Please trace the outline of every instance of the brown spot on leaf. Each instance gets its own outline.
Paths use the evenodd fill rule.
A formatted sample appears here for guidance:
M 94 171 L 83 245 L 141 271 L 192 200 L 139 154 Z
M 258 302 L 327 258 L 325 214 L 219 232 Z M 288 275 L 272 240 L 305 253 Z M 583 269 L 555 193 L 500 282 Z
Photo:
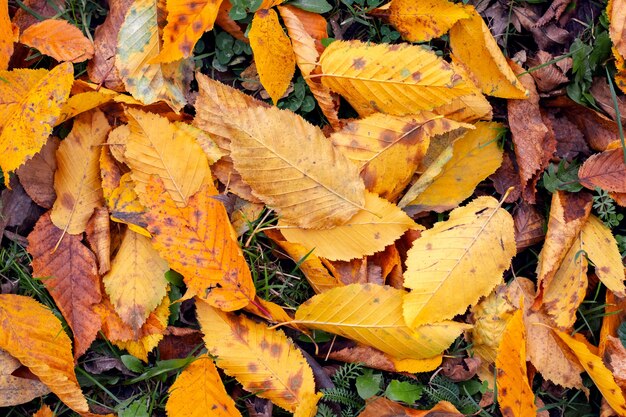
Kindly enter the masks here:
M 269 10 L 265 9 L 261 9 L 263 10 L 259 10 L 255 13 L 258 17 L 263 18 L 267 17 L 269 14 Z
M 74 206 L 75 200 L 73 196 L 69 193 L 66 192 L 61 195 L 60 201 L 62 206 L 66 208 L 70 209 Z
M 283 346 L 278 343 L 275 343 L 271 345 L 270 350 L 270 354 L 276 358 L 278 358 L 281 356 L 283 348 Z
M 419 82 L 421 79 L 421 73 L 418 71 L 412 73 L 412 78 L 415 82 Z
M 590 370 L 594 370 L 594 364 L 590 361 L 586 363 L 586 364 Z
M 258 367 L 256 363 L 250 362 L 248 365 L 248 370 L 252 373 L 256 373 L 258 369 Z
M 359 70 L 364 68 L 366 63 L 366 62 L 362 57 L 361 59 L 360 57 L 353 60 L 353 65 L 351 66 L 355 69 Z

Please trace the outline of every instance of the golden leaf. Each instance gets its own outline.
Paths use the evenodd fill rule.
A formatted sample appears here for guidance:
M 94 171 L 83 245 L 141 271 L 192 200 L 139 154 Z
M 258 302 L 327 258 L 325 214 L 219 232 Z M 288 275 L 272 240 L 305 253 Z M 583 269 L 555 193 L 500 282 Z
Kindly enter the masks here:
M 40 381 L 35 379 L 30 379 L 12 375 L 13 372 L 20 368 L 21 365 L 19 361 L 5 351 L 0 348 L 0 407 L 14 406 L 28 402 L 38 397 L 48 394 L 50 391 L 47 386 Z
M 19 34 L 19 28 L 11 22 L 9 14 L 8 2 L 2 2 L 0 6 L 0 70 L 4 71 L 8 69 L 9 62 L 14 50 L 14 42 L 17 42 Z
M 33 417 L 55 417 L 55 413 L 51 410 L 49 406 L 44 404 L 41 407 L 37 412 L 33 414 Z
M 25 45 L 37 49 L 43 54 L 51 57 L 58 61 L 67 61 L 76 63 L 85 61 L 92 58 L 94 54 L 94 44 L 84 35 L 80 29 L 65 20 L 47 19 L 29 26 L 20 36 L 20 42 Z
M 150 233 L 146 230 L 147 224 L 145 217 L 145 208 L 140 202 L 134 188 L 135 185 L 130 176 L 130 172 L 121 176 L 118 186 L 112 190 L 107 204 L 110 210 L 111 216 L 111 220 L 125 224 L 133 231 L 149 238 L 151 237 Z
M 51 311 L 30 297 L 11 294 L 0 294 L 0 321 L 2 328 L 0 335 L 0 349 L 4 350 L 17 359 L 34 374 L 71 409 L 79 413 L 85 413 L 89 411 L 86 399 L 82 393 L 75 374 L 71 343 L 60 322 Z
M 195 295 L 214 306 L 226 310 L 235 310 L 245 306 L 255 297 L 255 290 L 250 271 L 240 248 L 223 204 L 215 198 L 217 191 L 210 182 L 190 198 L 186 207 L 178 207 L 159 179 L 154 179 L 146 185 L 145 194 L 139 196 L 147 210 L 146 217 L 148 229 L 153 236 L 152 243 L 162 258 L 166 260 L 171 268 L 182 274 L 190 295 Z
M 227 393 L 212 359 L 206 355 L 202 355 L 189 365 L 177 378 L 168 391 L 170 395 L 165 407 L 168 417 L 204 417 L 210 409 L 211 416 L 218 417 L 236 417 L 241 415 L 237 409 L 233 400 Z
M 407 208 L 413 213 L 427 211 L 443 212 L 455 207 L 471 195 L 478 184 L 496 171 L 502 162 L 502 150 L 499 146 L 497 140 L 503 128 L 500 123 L 480 122 L 475 124 L 476 129 L 468 132 L 451 145 L 453 155 L 448 159 L 447 154 L 444 166 L 432 164 L 427 170 L 411 187 L 397 205 L 401 207 L 412 206 Z
M 377 112 L 399 115 L 415 114 L 422 110 L 429 110 L 451 102 L 454 98 L 466 95 L 472 92 L 471 87 L 444 61 L 433 52 L 422 47 L 406 44 L 398 44 L 394 45 L 365 43 L 358 41 L 335 41 L 321 54 L 320 61 L 323 75 L 322 82 L 327 87 L 343 96 L 362 117 Z
M 190 196 L 197 192 L 210 175 L 210 171 L 207 157 L 201 147 L 188 130 L 179 128 L 176 124 L 172 124 L 164 117 L 130 108 L 126 112 L 129 118 L 130 135 L 126 144 L 126 149 L 124 153 L 125 161 L 131 169 L 131 176 L 136 185 L 136 192 L 140 195 L 144 194 L 146 187 L 152 176 L 156 176 L 162 180 L 171 198 L 181 207 L 186 205 Z
M 279 227 L 283 235 L 288 241 L 300 244 L 317 256 L 332 260 L 348 260 L 374 254 L 382 250 L 400 237 L 406 230 L 421 228 L 416 223 L 394 204 L 369 192 L 365 192 L 365 207 L 344 224 L 332 228 L 323 230 L 299 228 L 279 221 Z
M 496 378 L 498 395 L 498 401 L 503 417 L 529 417 L 537 415 L 537 408 L 535 404 L 534 394 L 528 380 L 528 376 L 526 364 L 526 335 L 523 318 L 523 311 L 520 309 L 515 312 L 508 322 L 502 336 L 496 359 L 497 374 Z
M 50 71 L 21 69 L 10 71 L 0 71 L 0 76 L 5 82 L 0 83 L 0 127 L 3 131 L 0 135 L 0 168 L 4 174 L 5 184 L 8 188 L 10 174 L 40 150 L 46 142 L 61 111 L 61 106 L 68 98 L 73 79 L 73 67 L 71 63 L 62 63 Z
M 332 289 L 313 297 L 301 305 L 296 312 L 295 322 L 311 329 L 318 329 L 337 334 L 382 351 L 397 359 L 428 359 L 440 354 L 465 330 L 471 326 L 456 322 L 448 321 L 411 328 L 405 324 L 402 313 L 402 303 L 405 292 L 391 287 L 372 284 L 353 284 L 346 286 Z
M 475 10 L 471 10 L 469 19 L 460 20 L 450 29 L 450 46 L 456 60 L 463 64 L 473 75 L 478 85 L 485 94 L 497 97 L 513 99 L 523 99 L 527 97 L 528 93 L 513 72 L 499 48 L 489 29 L 481 17 Z
M 160 303 L 165 296 L 168 283 L 165 277 L 165 273 L 169 269 L 167 263 L 158 254 L 151 244 L 149 239 L 128 229 L 124 235 L 121 244 L 111 265 L 111 270 L 102 278 L 107 293 L 116 311 L 122 320 L 137 331 L 143 324 L 149 315 Z
M 217 356 L 217 366 L 223 369 L 226 374 L 235 377 L 245 389 L 260 397 L 265 398 L 288 411 L 307 415 L 315 413 L 316 401 L 311 403 L 311 397 L 315 397 L 315 386 L 312 371 L 302 354 L 281 331 L 268 329 L 265 325 L 235 314 L 222 312 L 204 303 L 196 303 L 198 319 L 203 333 L 206 347 L 210 354 Z
M 364 186 L 358 175 L 357 168 L 332 146 L 320 130 L 292 112 L 267 107 L 242 93 L 202 75 L 198 75 L 200 93 L 196 104 L 198 111 L 195 124 L 210 133 L 230 139 L 231 154 L 235 167 L 245 182 L 249 184 L 254 194 L 278 212 L 284 221 L 305 228 L 328 228 L 346 222 L 364 205 Z
M 477 302 L 481 296 L 489 294 L 497 284 L 502 281 L 502 274 L 509 266 L 512 258 L 516 253 L 513 219 L 507 211 L 501 208 L 497 201 L 491 197 L 478 197 L 468 204 L 452 211 L 447 221 L 436 223 L 434 227 L 421 233 L 421 237 L 413 242 L 413 247 L 407 252 L 407 269 L 405 275 L 405 287 L 413 290 L 404 297 L 404 318 L 410 326 L 431 323 L 450 318 L 465 311 L 469 305 Z
M 276 12 L 272 10 L 261 9 L 254 14 L 248 36 L 261 83 L 271 97 L 275 105 L 286 91 L 294 74 L 296 62 L 291 42 L 281 27 Z
M 622 57 L 626 56 L 626 5 L 623 0 L 609 0 L 607 6 L 607 15 L 609 19 L 609 35 L 613 44 L 614 52 L 616 52 Z
M 413 42 L 420 42 L 427 41 L 433 38 L 439 37 L 447 32 L 458 20 L 470 18 L 469 7 L 444 0 L 421 0 L 417 2 L 410 0 L 394 0 L 390 3 L 389 12 L 389 21 L 400 33 L 404 39 Z
M 594 216 L 590 216 L 582 229 L 582 240 L 584 244 L 583 248 L 589 258 L 595 266 L 595 273 L 603 284 L 616 295 L 621 296 L 626 296 L 626 290 L 624 285 L 625 275 L 624 266 L 622 262 L 622 258 L 615 239 L 611 231 L 601 220 Z
M 66 139 L 62 141 L 57 151 L 57 160 L 58 168 L 55 174 L 55 189 L 57 197 L 51 211 L 51 219 L 56 226 L 70 234 L 79 234 L 85 231 L 87 223 L 95 208 L 100 206 L 104 203 L 101 185 L 99 160 L 100 156 L 100 147 L 105 141 L 110 127 L 105 115 L 99 109 L 79 115 L 75 120 L 72 130 Z

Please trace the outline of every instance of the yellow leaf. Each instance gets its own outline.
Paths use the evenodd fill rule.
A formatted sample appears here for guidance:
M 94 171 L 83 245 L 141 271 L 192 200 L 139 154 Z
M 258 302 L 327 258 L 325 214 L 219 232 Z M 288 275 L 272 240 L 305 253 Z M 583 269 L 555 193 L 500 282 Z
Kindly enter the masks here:
M 37 49 L 43 54 L 51 57 L 58 61 L 67 61 L 76 63 L 85 61 L 92 58 L 94 54 L 94 44 L 84 35 L 80 29 L 65 20 L 48 19 L 36 23 L 26 28 L 20 36 L 20 42 L 25 45 Z
M 508 322 L 501 341 L 496 359 L 497 374 L 496 378 L 500 410 L 505 417 L 529 417 L 538 415 L 535 403 L 534 394 L 528 380 L 526 361 L 526 335 L 523 318 L 523 311 L 520 309 L 515 312 Z
M 61 106 L 68 98 L 73 79 L 73 67 L 71 63 L 62 63 L 50 71 L 21 69 L 10 71 L 0 71 L 0 78 L 4 80 L 0 85 L 0 127 L 3 131 L 0 135 L 0 168 L 4 174 L 5 184 L 8 188 L 10 174 L 35 154 L 40 151 L 51 133 L 54 125 L 61 112 Z
M 189 365 L 177 378 L 168 391 L 170 395 L 165 407 L 168 417 L 204 417 L 210 409 L 211 416 L 218 417 L 232 417 L 241 416 L 232 399 L 227 393 L 212 359 L 206 355 L 202 355 Z
M 455 58 L 466 67 L 473 75 L 483 93 L 496 97 L 514 99 L 523 99 L 528 97 L 528 93 L 509 66 L 487 26 L 480 15 L 472 9 L 470 18 L 461 20 L 452 27 L 449 34 L 450 38 L 450 45 Z
M 595 273 L 605 286 L 618 296 L 625 296 L 626 290 L 624 284 L 625 276 L 625 272 L 616 240 L 611 231 L 601 220 L 594 216 L 590 216 L 582 229 L 582 240 L 584 244 L 584 251 L 595 267 Z
M 204 336 L 205 346 L 211 355 L 217 356 L 217 364 L 228 375 L 235 377 L 245 389 L 260 397 L 265 398 L 288 411 L 307 415 L 315 413 L 316 401 L 311 401 L 316 392 L 312 371 L 302 354 L 280 330 L 271 330 L 265 325 L 231 313 L 225 313 L 212 307 L 205 303 L 196 303 L 198 319 Z
M 105 115 L 99 109 L 82 114 L 75 119 L 72 130 L 66 139 L 62 141 L 56 153 L 58 166 L 54 181 L 57 198 L 52 208 L 51 215 L 52 222 L 59 228 L 71 234 L 80 234 L 85 230 L 87 223 L 95 208 L 100 206 L 104 203 L 101 185 L 99 160 L 100 156 L 100 147 L 105 141 L 110 128 Z
M 134 109 L 129 108 L 126 112 L 129 117 L 130 136 L 127 141 L 124 155 L 125 161 L 131 169 L 131 176 L 136 185 L 136 192 L 141 195 L 145 193 L 146 187 L 152 175 L 161 179 L 171 197 L 179 207 L 185 206 L 190 196 L 197 192 L 205 181 L 210 175 L 210 171 L 207 157 L 198 143 L 188 130 L 181 129 L 164 117 Z
M 313 297 L 301 305 L 296 312 L 296 322 L 312 329 L 318 329 L 337 334 L 382 351 L 397 359 L 428 359 L 440 354 L 465 330 L 471 327 L 461 323 L 449 321 L 413 328 L 405 324 L 402 313 L 402 302 L 405 292 L 391 287 L 372 284 L 353 284 L 333 289 Z
M 40 381 L 35 379 L 31 379 L 12 375 L 13 372 L 20 368 L 21 365 L 19 361 L 5 351 L 0 348 L 0 407 L 14 406 L 28 402 L 38 397 L 48 394 L 50 391 L 47 386 Z
M 252 189 L 254 194 L 278 212 L 284 221 L 305 228 L 327 228 L 347 222 L 364 204 L 364 185 L 358 175 L 357 168 L 332 146 L 320 129 L 310 124 L 294 113 L 274 107 L 269 108 L 241 92 L 198 74 L 199 95 L 196 105 L 198 111 L 195 124 L 209 133 L 230 138 L 231 156 L 236 170 Z
M 615 381 L 612 373 L 604 364 L 601 358 L 592 352 L 586 343 L 575 338 L 564 332 L 557 330 L 553 330 L 558 336 L 572 351 L 576 356 L 585 370 L 586 371 L 611 407 L 620 415 L 626 415 L 626 402 L 623 396 L 622 391 Z
M 400 33 L 404 39 L 413 42 L 422 42 L 444 35 L 459 19 L 465 19 L 470 17 L 469 8 L 461 4 L 457 4 L 444 0 L 421 0 L 417 2 L 410 0 L 394 0 L 390 3 L 389 12 L 389 21 Z
M 317 256 L 332 260 L 348 260 L 374 254 L 382 250 L 400 237 L 406 230 L 421 228 L 416 223 L 394 204 L 367 191 L 365 197 L 365 208 L 357 213 L 346 223 L 331 229 L 320 230 L 299 228 L 279 221 L 279 227 L 283 235 L 288 241 L 300 244 Z
M 429 145 L 431 136 L 442 134 L 461 128 L 472 129 L 472 125 L 467 125 L 445 119 L 428 112 L 422 112 L 418 115 L 408 116 L 396 116 L 379 113 L 357 120 L 348 122 L 341 131 L 334 133 L 330 138 L 333 144 L 360 167 L 360 174 L 363 179 L 367 189 L 391 201 L 395 200 L 408 184 L 426 152 Z
M 626 5 L 623 0 L 609 0 L 607 6 L 607 13 L 609 20 L 609 35 L 612 42 L 614 50 L 622 57 L 626 56 Z
M 157 56 L 150 61 L 151 64 L 159 62 L 171 62 L 184 58 L 188 58 L 192 55 L 195 44 L 199 40 L 203 33 L 212 29 L 220 6 L 223 0 L 167 0 L 166 4 L 167 18 L 167 24 L 164 28 L 162 37 L 163 41 L 163 48 Z
M 516 253 L 513 219 L 507 211 L 501 208 L 497 201 L 491 197 L 478 197 L 465 206 L 453 210 L 448 220 L 437 223 L 431 229 L 424 231 L 407 254 L 407 269 L 405 275 L 405 287 L 413 290 L 404 297 L 404 317 L 407 323 L 412 326 L 444 320 L 464 312 L 468 306 L 477 302 L 481 296 L 489 294 L 497 284 L 502 281 L 502 274 L 509 267 L 512 258 Z
M 327 87 L 343 96 L 362 117 L 376 112 L 380 112 L 397 115 L 415 114 L 422 110 L 430 110 L 453 101 L 453 99 L 471 93 L 471 86 L 444 61 L 433 52 L 421 46 L 402 44 L 393 45 L 365 43 L 358 41 L 335 41 L 323 52 L 320 58 L 323 73 L 322 82 Z
M 127 90 L 132 96 L 145 104 L 152 104 L 162 99 L 175 110 L 181 109 L 186 103 L 185 95 L 192 77 L 193 63 L 190 59 L 174 61 L 166 64 L 149 62 L 159 54 L 160 49 L 159 28 L 157 22 L 157 8 L 158 0 L 136 0 L 130 5 L 119 31 L 117 41 L 117 52 L 115 56 L 115 65 Z
M 121 319 L 136 331 L 141 327 L 149 315 L 159 304 L 166 294 L 167 282 L 164 274 L 169 269 L 167 263 L 158 254 L 146 237 L 129 230 L 125 233 L 116 255 L 112 262 L 110 271 L 103 278 L 103 282 L 110 299 Z
M 83 112 L 93 109 L 114 99 L 115 96 L 107 92 L 95 91 L 89 91 L 74 95 L 68 99 L 66 103 L 63 105 L 60 116 L 55 123 L 55 127 Z
M 78 384 L 74 369 L 74 364 L 71 341 L 63 329 L 61 322 L 55 317 L 51 311 L 30 297 L 11 294 L 0 294 L 0 322 L 2 326 L 0 333 L 0 349 L 4 350 L 17 359 L 42 381 L 62 401 L 73 410 L 79 413 L 89 412 L 87 402 Z
M 502 150 L 498 145 L 497 137 L 501 134 L 503 127 L 500 123 L 479 122 L 475 124 L 476 129 L 468 132 L 463 136 L 455 141 L 452 147 L 452 156 L 443 167 L 432 165 L 409 189 L 399 203 L 400 207 L 410 206 L 411 212 L 419 212 L 430 211 L 443 212 L 455 207 L 471 195 L 478 184 L 496 171 L 502 162 Z M 437 171 L 432 173 L 432 169 Z
M 146 217 L 148 224 L 148 229 L 153 236 L 152 243 L 162 258 L 166 260 L 171 268 L 182 274 L 190 295 L 195 295 L 214 306 L 226 310 L 235 310 L 245 306 L 255 297 L 255 290 L 250 271 L 240 248 L 223 204 L 215 198 L 217 191 L 211 183 L 207 184 L 189 199 L 187 206 L 182 208 L 177 206 L 159 180 L 154 179 L 146 185 L 145 193 L 139 196 L 147 210 Z
M 11 22 L 9 14 L 8 2 L 3 2 L 0 5 L 0 70 L 4 71 L 8 69 L 9 62 L 14 50 L 14 42 L 18 41 L 19 28 Z
M 255 13 L 248 36 L 261 83 L 271 97 L 275 105 L 286 91 L 294 74 L 296 62 L 291 42 L 283 30 L 278 20 L 278 16 L 274 10 L 261 9 Z
M 214 140 L 204 131 L 192 125 L 182 122 L 175 122 L 174 125 L 176 128 L 178 133 L 183 136 L 186 135 L 192 137 L 200 146 L 208 159 L 209 165 L 213 164 L 228 153 L 222 150 L 221 150 Z
M 147 225 L 145 217 L 145 208 L 140 202 L 134 189 L 135 185 L 130 176 L 130 172 L 121 176 L 118 186 L 112 190 L 111 194 L 107 202 L 111 215 L 111 220 L 128 225 L 130 229 L 140 234 L 149 238 L 151 237 L 150 233 L 145 229 Z

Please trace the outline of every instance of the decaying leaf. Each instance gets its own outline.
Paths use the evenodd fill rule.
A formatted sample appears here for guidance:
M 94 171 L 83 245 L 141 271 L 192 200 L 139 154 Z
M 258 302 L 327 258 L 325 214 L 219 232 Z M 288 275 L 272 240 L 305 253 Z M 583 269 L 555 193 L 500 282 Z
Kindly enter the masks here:
M 439 37 L 445 33 L 459 20 L 470 18 L 470 8 L 461 4 L 450 2 L 446 0 L 431 0 L 415 2 L 411 0 L 394 0 L 390 3 L 389 12 L 389 19 L 391 24 L 399 31 L 403 38 L 411 42 L 420 42 L 427 41 L 433 38 Z
M 54 173 L 57 168 L 56 152 L 60 142 L 58 138 L 54 137 L 50 137 L 44 146 L 25 164 L 17 170 L 17 174 L 22 185 L 27 193 L 35 203 L 45 208 L 51 208 L 56 198 L 56 194 L 54 188 Z
M 75 26 L 64 20 L 51 19 L 47 19 L 29 26 L 20 36 L 20 42 L 28 46 L 38 49 L 41 53 L 49 56 L 58 61 L 67 61 L 76 63 L 85 61 L 92 58 L 94 54 L 94 47 L 92 42 Z
M 0 349 L 0 407 L 7 407 L 22 404 L 30 401 L 38 397 L 45 395 L 50 392 L 47 386 L 37 379 L 30 379 L 12 375 L 12 373 L 21 366 L 20 362 L 4 350 Z
M 598 187 L 604 190 L 612 192 L 622 193 L 626 193 L 626 163 L 624 160 L 624 151 L 620 148 L 607 150 L 592 156 L 586 160 L 580 169 L 578 174 L 580 183 L 587 188 L 592 190 Z
M 396 359 L 381 351 L 365 345 L 358 344 L 353 347 L 347 347 L 342 349 L 329 352 L 321 352 L 323 357 L 349 363 L 362 363 L 371 368 L 383 370 L 389 372 L 409 372 L 413 373 L 433 371 L 441 365 L 443 355 L 438 355 L 432 358 L 424 359 Z
M 377 397 L 366 405 L 365 409 L 357 417 L 459 417 L 463 416 L 452 404 L 446 401 L 441 401 L 435 405 L 431 410 L 417 410 L 405 407 L 396 402 L 383 397 Z
M 533 206 L 523 202 L 513 214 L 514 219 L 516 242 L 517 248 L 519 252 L 528 247 L 541 242 L 545 236 L 545 219 L 541 213 Z
M 414 241 L 413 246 L 407 254 L 407 270 L 405 274 L 405 287 L 412 290 L 404 298 L 403 314 L 407 324 L 411 326 L 436 322 L 453 317 L 457 314 L 464 312 L 468 306 L 477 302 L 481 296 L 489 294 L 496 285 L 501 282 L 503 273 L 509 266 L 512 258 L 516 252 L 513 220 L 509 213 L 502 209 L 496 200 L 490 197 L 479 197 L 468 204 L 452 211 L 448 221 L 436 223 L 434 227 L 423 232 L 420 238 Z

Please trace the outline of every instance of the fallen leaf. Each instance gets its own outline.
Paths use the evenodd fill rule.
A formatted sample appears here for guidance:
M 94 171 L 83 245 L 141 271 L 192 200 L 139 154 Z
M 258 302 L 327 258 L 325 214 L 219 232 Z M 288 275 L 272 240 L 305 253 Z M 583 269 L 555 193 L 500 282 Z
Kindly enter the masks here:
M 230 17 L 229 13 L 232 8 L 232 6 L 229 0 L 223 0 L 221 4 L 217 14 L 215 23 L 219 26 L 225 31 L 236 39 L 246 43 L 250 43 L 248 39 L 245 35 L 238 23 L 236 22 Z
M 32 25 L 22 32 L 20 36 L 20 42 L 30 47 L 37 49 L 43 54 L 62 62 L 66 61 L 76 63 L 85 61 L 91 59 L 94 54 L 94 47 L 92 42 L 75 26 L 64 20 L 52 19 L 47 19 Z
M 503 272 L 508 269 L 512 258 L 516 253 L 513 219 L 509 213 L 502 209 L 496 200 L 490 197 L 478 197 L 468 204 L 452 211 L 447 221 L 436 223 L 434 227 L 421 233 L 421 237 L 413 242 L 413 246 L 407 254 L 405 278 L 405 287 L 412 290 L 404 297 L 403 308 L 404 317 L 408 325 L 413 326 L 440 321 L 464 312 L 468 306 L 477 302 L 481 296 L 489 294 L 497 284 L 501 282 Z M 430 277 L 425 281 L 424 276 Z
M 443 360 L 443 362 L 441 366 L 443 375 L 453 381 L 458 382 L 467 381 L 473 378 L 476 374 L 481 362 L 479 358 L 472 357 L 462 358 L 456 358 L 448 357 Z
M 0 70 L 4 71 L 8 69 L 10 59 L 13 54 L 14 48 L 14 43 L 17 42 L 19 35 L 19 29 L 16 25 L 12 23 L 9 14 L 8 2 L 1 5 L 0 14 L 0 33 L 3 33 L 0 37 Z
M 441 365 L 442 359 L 442 355 L 438 355 L 432 358 L 424 359 L 396 359 L 386 354 L 379 350 L 368 346 L 358 344 L 353 347 L 348 347 L 322 354 L 322 357 L 349 363 L 362 363 L 369 368 L 377 369 L 389 372 L 410 372 L 412 373 L 433 371 Z
M 109 198 L 107 202 L 110 212 L 111 220 L 125 224 L 133 231 L 147 237 L 151 237 L 150 233 L 146 230 L 147 222 L 145 215 L 146 209 L 140 202 L 135 189 L 135 185 L 130 176 L 130 172 L 121 176 L 118 187 L 112 190 Z
M 369 262 L 367 256 L 349 261 L 330 261 L 323 259 L 322 261 L 336 279 L 345 285 L 356 283 L 362 284 L 369 283 L 380 285 L 384 285 L 384 279 L 382 275 L 382 269 L 378 266 Z
M 579 182 L 587 188 L 593 190 L 597 187 L 610 192 L 626 193 L 626 163 L 624 160 L 624 151 L 620 148 L 612 149 L 593 155 L 585 161 L 578 172 Z
M 49 406 L 44 404 L 41 407 L 37 412 L 33 414 L 33 417 L 55 417 L 55 413 L 51 410 Z
M 607 5 L 607 9 L 606 10 L 609 21 L 609 35 L 613 44 L 613 48 L 623 57 L 626 56 L 626 4 L 621 0 L 610 0 Z
M 389 21 L 395 27 L 405 40 L 412 42 L 421 42 L 430 40 L 441 36 L 447 32 L 458 20 L 471 18 L 469 7 L 462 4 L 453 3 L 446 0 L 431 0 L 416 2 L 409 0 L 393 0 L 390 5 L 389 10 Z
M 41 149 L 41 150 L 16 171 L 20 182 L 31 199 L 40 206 L 48 209 L 51 208 L 56 198 L 56 194 L 54 188 L 54 173 L 57 169 L 56 152 L 59 145 L 60 141 L 57 137 L 52 136 L 48 140 Z
M 617 120 L 617 115 L 613 100 L 613 96 L 611 93 L 610 88 L 606 79 L 597 76 L 593 81 L 591 88 L 589 90 L 598 106 L 607 114 L 609 115 L 612 120 Z M 617 103 L 617 110 L 619 110 L 622 124 L 626 124 L 626 102 L 623 96 L 615 96 Z
M 366 405 L 365 409 L 357 417 L 459 417 L 463 416 L 452 404 L 446 401 L 441 401 L 435 405 L 431 410 L 417 410 L 405 407 L 395 402 L 383 397 L 377 397 Z
M 85 233 L 88 244 L 96 256 L 98 265 L 98 272 L 101 276 L 105 274 L 110 270 L 111 247 L 111 234 L 109 217 L 109 213 L 107 207 L 97 207 L 87 225 Z
M 554 62 L 555 59 L 553 55 L 543 50 L 539 50 L 536 55 L 528 60 L 527 65 L 534 70 L 530 74 L 534 80 L 539 91 L 544 92 L 550 92 L 554 90 L 563 83 L 569 82 L 569 78 L 564 73 Z
M 37 379 L 30 379 L 12 375 L 13 372 L 22 366 L 19 361 L 5 351 L 0 349 L 0 407 L 6 407 L 13 406 L 25 403 L 49 393 L 50 391 L 47 386 Z
M 504 202 L 509 203 L 517 201 L 521 195 L 521 188 L 517 165 L 513 161 L 512 153 L 508 151 L 504 151 L 502 155 L 502 163 L 495 173 L 489 176 L 493 183 L 495 189 L 500 195 L 505 196 Z M 508 189 L 512 187 L 515 187 L 510 191 Z M 508 190 L 510 192 L 506 194 Z
M 526 248 L 539 243 L 543 241 L 545 237 L 545 219 L 541 213 L 534 206 L 523 202 L 518 207 L 513 214 L 515 230 L 516 242 L 518 253 Z
M 567 117 L 554 111 L 547 111 L 547 113 L 542 111 L 543 120 L 552 132 L 556 140 L 556 150 L 555 154 L 558 158 L 570 161 L 581 156 L 586 157 L 591 153 L 586 141 L 584 135 L 575 124 L 570 121 Z

